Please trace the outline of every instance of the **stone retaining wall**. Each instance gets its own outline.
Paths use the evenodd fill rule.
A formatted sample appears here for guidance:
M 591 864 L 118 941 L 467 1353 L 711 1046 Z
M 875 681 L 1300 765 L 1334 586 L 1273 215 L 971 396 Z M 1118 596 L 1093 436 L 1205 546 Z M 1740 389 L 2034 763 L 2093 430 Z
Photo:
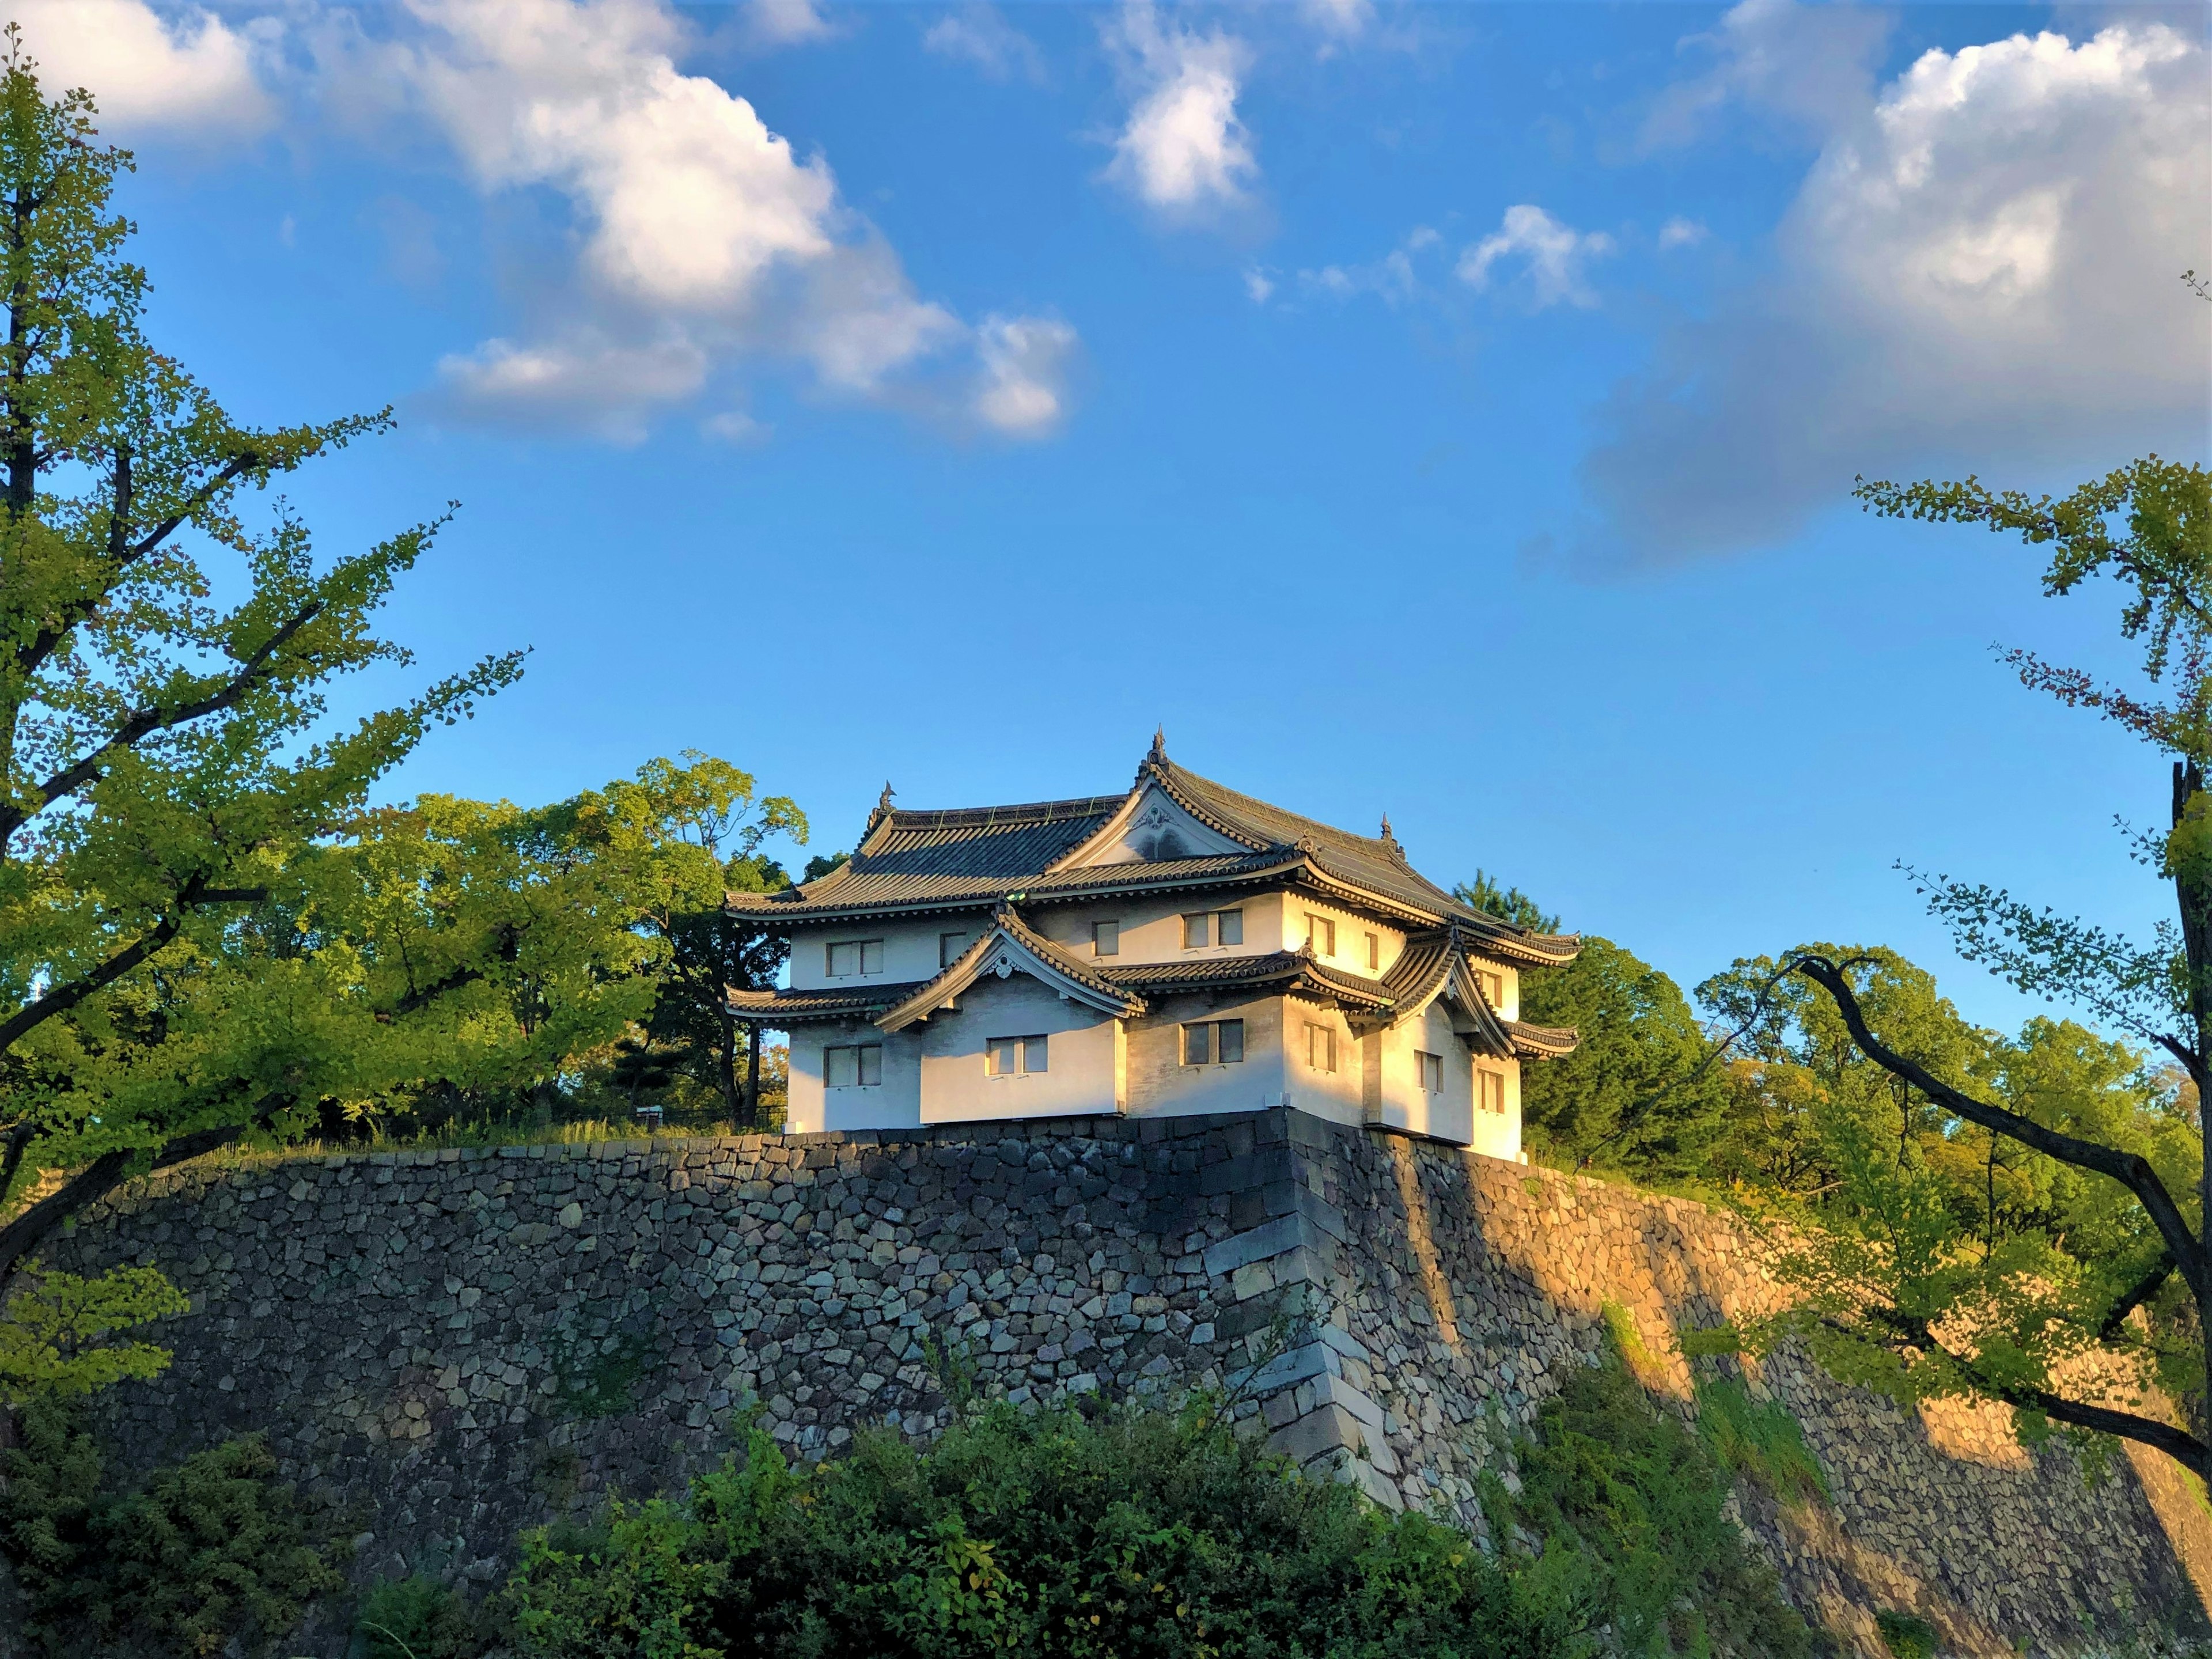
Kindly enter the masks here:
M 923 1352 L 926 1335 L 965 1351 L 984 1389 L 1022 1399 L 1094 1389 L 1110 1396 L 1233 1382 L 1279 1446 L 1357 1480 L 1381 1503 L 1444 1505 L 1474 1527 L 1474 1480 L 1496 1451 L 1489 1417 L 1525 1423 L 1568 1369 L 1598 1352 L 1604 1302 L 1629 1309 L 1675 1389 L 1687 1389 L 1668 1332 L 1742 1312 L 1771 1291 L 1728 1219 L 1698 1206 L 1279 1110 L 1234 1116 L 966 1125 L 915 1132 L 581 1145 L 204 1164 L 163 1174 L 87 1216 L 53 1263 L 82 1272 L 129 1260 L 160 1264 L 193 1298 L 161 1334 L 176 1358 L 163 1377 L 102 1395 L 103 1428 L 126 1468 L 168 1462 L 227 1435 L 261 1429 L 303 1489 L 359 1516 L 361 1577 L 424 1569 L 489 1582 L 505 1571 L 516 1529 L 623 1492 L 671 1491 L 728 1449 L 735 1413 L 757 1400 L 775 1437 L 801 1455 L 832 1454 L 866 1422 L 927 1434 L 947 1410 Z M 1747 1491 L 1739 1502 L 1797 1603 L 1875 1653 L 1874 1609 L 1918 1612 L 1963 1654 L 2076 1651 L 2092 1637 L 2202 1618 L 2212 1523 L 2170 1468 L 2146 1456 L 2090 1485 L 2067 1451 L 2025 1452 L 1996 1413 L 1907 1413 L 1781 1358 L 1751 1381 L 1797 1413 L 1834 1486 L 1834 1506 L 1791 1513 Z

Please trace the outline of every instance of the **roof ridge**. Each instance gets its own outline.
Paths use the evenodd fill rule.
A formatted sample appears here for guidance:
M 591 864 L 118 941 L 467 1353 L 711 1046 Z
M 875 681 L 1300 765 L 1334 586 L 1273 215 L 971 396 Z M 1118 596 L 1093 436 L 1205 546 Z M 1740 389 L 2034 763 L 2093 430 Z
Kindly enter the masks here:
M 941 828 L 957 824 L 1040 823 L 1096 815 L 1119 806 L 1126 798 L 1123 794 L 1066 798 L 1035 802 L 931 809 L 891 809 L 886 821 L 894 829 Z

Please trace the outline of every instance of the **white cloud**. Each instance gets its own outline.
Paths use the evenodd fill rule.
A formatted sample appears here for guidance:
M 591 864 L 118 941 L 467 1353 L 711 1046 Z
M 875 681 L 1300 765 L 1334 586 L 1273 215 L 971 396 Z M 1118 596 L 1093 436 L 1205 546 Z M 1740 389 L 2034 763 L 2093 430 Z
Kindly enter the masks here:
M 814 0 L 744 0 L 741 9 L 741 33 L 748 44 L 759 50 L 773 50 L 787 46 L 817 43 L 834 38 L 840 32 L 822 13 Z
M 1375 20 L 1375 9 L 1371 0 L 1302 0 L 1301 10 L 1311 26 L 1331 40 L 1347 42 L 1361 37 Z
M 1658 97 L 1646 118 L 1642 138 L 1648 148 L 1688 143 L 1729 103 L 1737 102 L 1821 135 L 1862 112 L 1872 97 L 1875 70 L 1893 21 L 1887 13 L 1847 5 L 1804 5 L 1791 0 L 1742 0 L 1723 15 L 1717 32 L 1685 37 L 1677 51 L 1711 60 L 1704 73 L 1671 85 Z
M 527 343 L 493 337 L 470 353 L 448 355 L 438 365 L 442 382 L 441 402 L 449 411 L 489 424 L 526 429 L 581 429 L 618 443 L 636 444 L 647 435 L 651 416 L 660 405 L 696 397 L 707 381 L 709 357 L 695 342 L 678 335 L 645 344 L 612 341 L 581 328 L 557 340 Z
M 736 445 L 753 445 L 766 441 L 772 434 L 772 428 L 742 410 L 729 410 L 714 415 L 702 423 L 702 432 L 710 438 Z
M 1066 413 L 1067 372 L 1078 343 L 1074 329 L 1053 319 L 993 317 L 986 319 L 976 332 L 982 373 L 974 409 L 982 422 L 1001 433 L 1016 437 L 1036 436 L 1057 428 Z
M 482 192 L 550 187 L 573 205 L 580 243 L 579 270 L 542 328 L 449 358 L 441 365 L 447 408 L 474 417 L 578 425 L 622 439 L 639 435 L 655 410 L 697 398 L 718 373 L 769 353 L 799 359 L 825 389 L 1009 431 L 1042 432 L 1050 422 L 1000 419 L 1011 406 L 993 368 L 1006 349 L 999 334 L 1024 319 L 975 328 L 915 292 L 894 249 L 842 199 L 826 160 L 799 155 L 744 99 L 677 64 L 687 40 L 682 24 L 657 0 L 407 0 L 414 32 L 377 46 L 353 36 L 346 72 L 402 89 L 416 119 L 445 136 Z
M 1259 171 L 1249 134 L 1235 111 L 1242 76 L 1249 64 L 1250 51 L 1242 40 L 1217 30 L 1202 35 L 1179 25 L 1164 26 L 1152 0 L 1127 0 L 1105 33 L 1135 98 L 1107 174 L 1148 204 L 1172 214 L 1188 215 L 1239 203 Z
M 1456 267 L 1458 277 L 1480 290 L 1490 287 L 1493 268 L 1502 260 L 1522 261 L 1537 309 L 1562 302 L 1585 307 L 1596 303 L 1583 277 L 1588 262 L 1613 252 L 1613 238 L 1602 233 L 1578 233 L 1536 205 L 1523 204 L 1507 208 L 1499 229 L 1464 250 Z
M 1277 285 L 1273 275 L 1264 268 L 1255 265 L 1246 268 L 1243 274 L 1243 279 L 1248 295 L 1255 304 L 1264 305 L 1274 294 Z
M 1018 76 L 1036 84 L 1047 79 L 1043 55 L 1032 40 L 1011 26 L 995 7 L 987 3 L 966 5 L 938 19 L 923 34 L 924 49 L 938 55 L 969 62 L 992 80 L 1006 81 Z
M 41 79 L 50 90 L 82 86 L 94 93 L 103 129 L 125 136 L 146 130 L 212 137 L 252 135 L 265 129 L 274 118 L 275 106 L 256 76 L 256 61 L 266 42 L 253 27 L 235 28 L 198 6 L 157 10 L 142 0 L 15 0 L 8 15 L 21 27 L 25 46 L 40 65 Z
M 2184 267 L 2212 267 L 2212 57 L 2201 42 L 2165 26 L 2116 24 L 2079 45 L 2053 33 L 1925 54 L 1838 129 L 1812 167 L 1779 231 L 1777 273 L 1664 339 L 1652 371 L 1619 392 L 1601 416 L 1606 437 L 1584 461 L 1584 479 L 1601 522 L 1592 550 L 1660 559 L 1752 545 L 1790 533 L 1816 508 L 1844 501 L 1855 474 L 1979 470 L 1984 474 L 2090 473 L 2148 447 L 2201 441 L 2212 316 L 2173 279 Z
M 1696 246 L 1703 241 L 1709 233 L 1704 223 L 1679 216 L 1668 218 L 1662 225 L 1657 238 L 1657 246 L 1662 252 Z
M 1416 227 L 1399 246 L 1378 260 L 1361 264 L 1333 264 L 1297 272 L 1301 289 L 1339 301 L 1371 294 L 1393 305 L 1414 298 L 1423 289 L 1415 262 L 1419 254 L 1441 244 L 1440 234 L 1430 227 Z

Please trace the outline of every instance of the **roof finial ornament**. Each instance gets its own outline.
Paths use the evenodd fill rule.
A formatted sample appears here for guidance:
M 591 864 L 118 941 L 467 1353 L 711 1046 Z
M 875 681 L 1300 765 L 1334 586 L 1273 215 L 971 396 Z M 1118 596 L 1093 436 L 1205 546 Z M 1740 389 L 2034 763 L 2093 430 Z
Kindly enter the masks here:
M 1158 726 L 1147 757 L 1147 763 L 1154 764 L 1162 764 L 1167 761 L 1163 722 Z
M 1402 860 L 1404 850 L 1395 836 L 1387 811 L 1382 813 L 1379 839 L 1388 850 Z
M 891 804 L 895 792 L 890 781 L 887 780 L 879 798 L 877 809 L 879 813 L 889 813 L 892 809 Z

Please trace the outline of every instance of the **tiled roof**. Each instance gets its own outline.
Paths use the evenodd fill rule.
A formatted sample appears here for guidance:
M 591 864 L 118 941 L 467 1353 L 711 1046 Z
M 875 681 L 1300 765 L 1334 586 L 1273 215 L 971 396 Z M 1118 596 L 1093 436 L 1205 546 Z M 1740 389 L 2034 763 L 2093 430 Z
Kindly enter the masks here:
M 1538 935 L 1468 907 L 1412 869 L 1395 837 L 1358 836 L 1281 809 L 1214 782 L 1170 762 L 1156 744 L 1128 793 L 996 807 L 910 812 L 879 807 L 860 848 L 848 862 L 816 882 L 775 894 L 730 894 L 729 908 L 781 921 L 876 913 L 975 908 L 1024 896 L 1061 898 L 1250 880 L 1276 874 L 1356 906 L 1364 896 L 1416 925 L 1456 922 L 1486 955 L 1534 965 L 1570 962 L 1580 949 L 1577 937 Z M 1149 785 L 1156 785 L 1196 817 L 1249 851 L 1189 859 L 1065 869 L 1052 868 L 1100 832 Z
M 1103 976 L 1134 991 L 1154 994 L 1204 988 L 1249 987 L 1283 982 L 1368 1008 L 1388 1008 L 1391 1000 L 1378 982 L 1328 969 L 1316 963 L 1307 951 L 1212 957 L 1185 961 L 1133 964 L 1102 969 Z
M 1516 1054 L 1524 1058 L 1559 1058 L 1572 1052 L 1578 1043 L 1578 1032 L 1573 1028 L 1552 1028 L 1515 1021 L 1505 1023 L 1505 1028 L 1512 1038 Z
M 850 988 L 843 988 L 804 990 L 784 988 L 765 991 L 728 989 L 726 994 L 732 1011 L 740 1018 L 762 1018 L 782 1029 L 785 1022 L 801 1023 L 828 1019 L 873 1018 L 921 989 L 924 982 L 910 981 Z

